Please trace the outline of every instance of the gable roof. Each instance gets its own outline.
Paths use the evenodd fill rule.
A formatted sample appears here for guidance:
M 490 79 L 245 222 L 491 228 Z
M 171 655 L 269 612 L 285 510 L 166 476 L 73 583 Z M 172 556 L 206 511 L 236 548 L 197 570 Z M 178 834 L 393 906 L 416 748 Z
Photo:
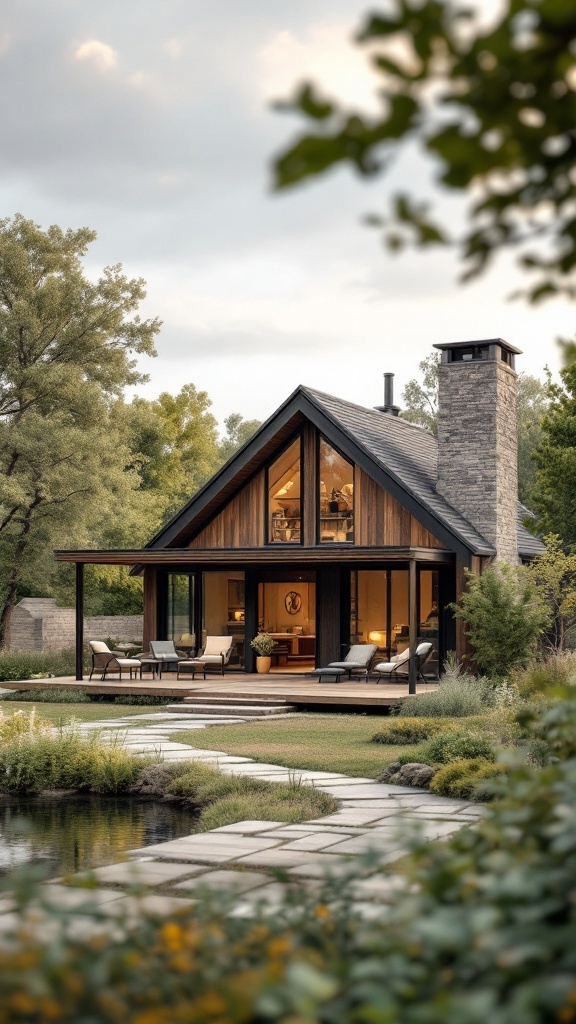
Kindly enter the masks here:
M 180 546 L 248 480 L 307 419 L 313 422 L 332 443 L 390 493 L 450 549 L 490 557 L 496 550 L 435 488 L 437 476 L 437 440 L 425 430 L 403 419 L 352 403 L 300 385 L 280 408 L 262 425 L 256 433 L 146 546 L 154 548 Z M 521 554 L 530 554 L 530 545 L 541 543 L 529 534 L 519 518 Z

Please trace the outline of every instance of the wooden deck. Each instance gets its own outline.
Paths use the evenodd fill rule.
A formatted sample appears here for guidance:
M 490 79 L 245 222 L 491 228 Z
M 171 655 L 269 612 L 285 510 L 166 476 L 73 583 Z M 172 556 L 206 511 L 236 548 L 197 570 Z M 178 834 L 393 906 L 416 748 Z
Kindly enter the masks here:
M 173 698 L 200 695 L 204 698 L 208 697 L 282 700 L 301 707 L 335 707 L 361 710 L 370 708 L 383 710 L 399 700 L 409 699 L 407 682 L 378 684 L 374 682 L 352 681 L 325 683 L 302 675 L 274 673 L 266 676 L 230 672 L 223 677 L 214 675 L 204 680 L 176 679 L 167 674 L 160 680 L 123 680 L 111 679 L 104 682 L 94 679 L 90 682 L 87 678 L 80 682 L 72 677 L 26 680 L 11 685 L 18 689 L 51 688 L 74 689 L 81 688 L 94 695 L 119 695 L 123 694 L 165 696 L 168 701 Z M 417 694 L 430 692 L 437 688 L 437 683 L 418 683 Z

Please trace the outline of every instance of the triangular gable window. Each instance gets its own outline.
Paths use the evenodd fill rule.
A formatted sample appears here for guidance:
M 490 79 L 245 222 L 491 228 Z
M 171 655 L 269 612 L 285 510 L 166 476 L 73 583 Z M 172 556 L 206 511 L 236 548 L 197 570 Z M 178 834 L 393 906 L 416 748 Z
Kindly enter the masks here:
M 302 507 L 301 484 L 301 440 L 298 436 L 268 468 L 268 541 L 272 543 L 301 543 L 301 525 Z

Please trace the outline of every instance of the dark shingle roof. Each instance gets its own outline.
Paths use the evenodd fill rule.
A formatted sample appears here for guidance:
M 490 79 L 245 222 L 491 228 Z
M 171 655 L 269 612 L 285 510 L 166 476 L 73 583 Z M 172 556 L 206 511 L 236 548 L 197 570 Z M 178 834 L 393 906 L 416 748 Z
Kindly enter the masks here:
M 403 419 L 357 405 L 313 389 L 302 387 L 302 392 L 316 405 L 344 428 L 364 451 L 401 484 L 420 503 L 426 506 L 440 522 L 458 537 L 471 550 L 480 555 L 495 555 L 495 549 L 473 526 L 436 491 L 437 469 L 437 440 L 425 430 Z M 523 557 L 542 553 L 542 544 L 526 530 L 521 520 L 531 513 L 527 510 L 519 514 L 518 541 L 519 554 Z
M 521 558 L 531 558 L 536 557 L 544 553 L 546 549 L 544 544 L 538 536 L 534 536 L 523 523 L 528 519 L 536 519 L 535 515 L 524 505 L 518 501 L 518 553 Z

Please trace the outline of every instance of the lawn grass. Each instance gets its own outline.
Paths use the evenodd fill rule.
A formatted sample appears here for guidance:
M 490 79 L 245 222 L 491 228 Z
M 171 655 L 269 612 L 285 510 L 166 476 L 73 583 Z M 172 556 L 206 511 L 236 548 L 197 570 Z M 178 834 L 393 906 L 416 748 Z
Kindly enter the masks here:
M 89 722 L 128 716 L 134 716 L 160 710 L 162 707 L 155 707 L 101 703 L 43 703 L 36 705 L 37 717 L 57 725 L 68 721 L 72 718 L 81 722 Z M 29 712 L 33 705 L 29 702 L 3 701 L 0 706 L 4 715 L 8 716 L 19 710 Z
M 374 716 L 323 714 L 311 713 L 284 717 L 270 721 L 260 721 L 237 725 L 213 726 L 206 730 L 181 731 L 172 735 L 174 741 L 201 748 L 221 750 L 234 755 L 250 757 L 257 761 L 278 764 L 292 768 L 339 772 L 356 777 L 377 778 L 389 763 L 398 759 L 399 755 L 416 748 L 411 746 L 385 746 L 371 742 L 372 737 L 381 727 L 381 720 Z

